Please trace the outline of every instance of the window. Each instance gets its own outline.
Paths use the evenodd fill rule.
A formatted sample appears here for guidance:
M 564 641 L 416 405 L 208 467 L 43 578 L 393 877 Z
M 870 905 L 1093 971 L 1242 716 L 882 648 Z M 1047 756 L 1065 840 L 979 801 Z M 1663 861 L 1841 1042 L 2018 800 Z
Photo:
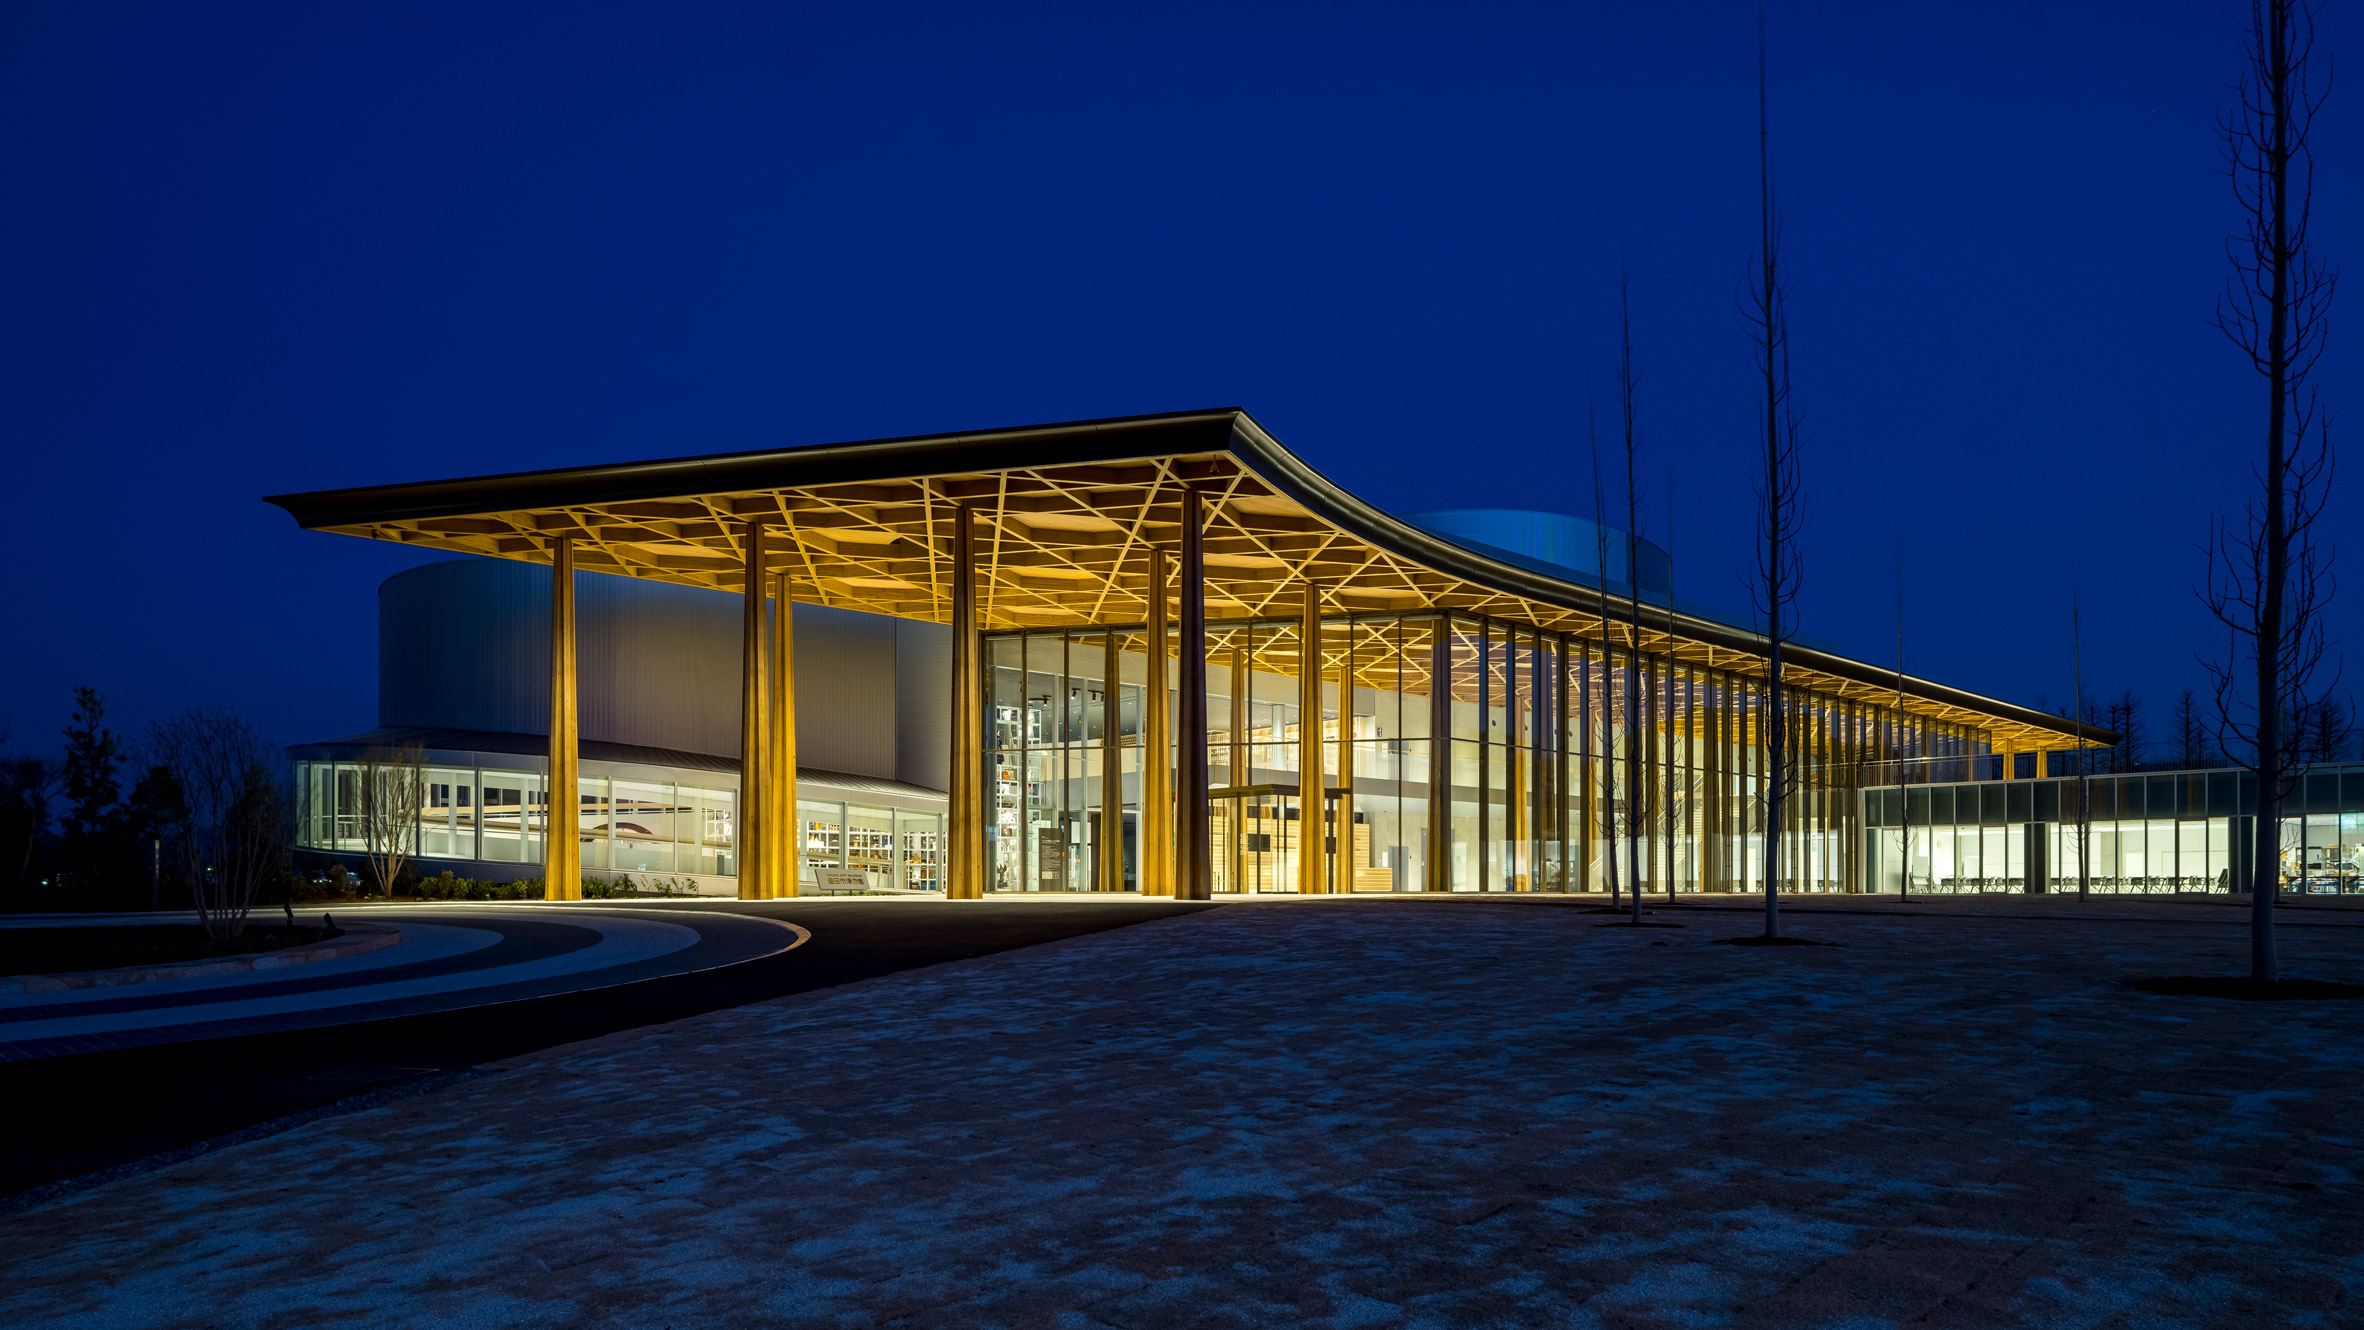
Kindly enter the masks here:
M 678 837 L 675 823 L 683 814 L 671 783 L 614 780 L 611 828 L 612 866 L 620 870 L 662 873 L 674 872 L 674 845 Z

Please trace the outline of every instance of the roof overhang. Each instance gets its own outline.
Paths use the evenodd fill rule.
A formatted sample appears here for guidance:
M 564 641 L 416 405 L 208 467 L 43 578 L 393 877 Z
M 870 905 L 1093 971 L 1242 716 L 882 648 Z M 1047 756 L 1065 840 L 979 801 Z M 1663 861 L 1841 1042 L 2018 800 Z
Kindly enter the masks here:
M 578 568 L 703 587 L 739 590 L 749 523 L 777 532 L 768 569 L 789 574 L 797 599 L 940 623 L 950 618 L 950 520 L 964 506 L 979 525 L 981 627 L 1003 629 L 1142 623 L 1148 618 L 1149 549 L 1178 545 L 1184 488 L 1204 494 L 1209 621 L 1291 615 L 1304 581 L 1314 581 L 1336 612 L 1453 611 L 1505 619 L 1592 640 L 1625 640 L 1630 603 L 1602 589 L 1488 556 L 1401 521 L 1347 492 L 1281 445 L 1243 410 L 1222 409 L 515 473 L 271 497 L 304 527 L 431 549 L 547 563 L 552 536 L 575 536 Z M 1783 654 L 1798 683 L 1823 693 L 1905 709 L 1984 730 L 2001 752 L 2114 742 L 2108 731 L 1792 643 Z M 1643 606 L 1643 647 L 1742 675 L 1763 673 L 1768 645 L 1761 634 L 1673 609 Z

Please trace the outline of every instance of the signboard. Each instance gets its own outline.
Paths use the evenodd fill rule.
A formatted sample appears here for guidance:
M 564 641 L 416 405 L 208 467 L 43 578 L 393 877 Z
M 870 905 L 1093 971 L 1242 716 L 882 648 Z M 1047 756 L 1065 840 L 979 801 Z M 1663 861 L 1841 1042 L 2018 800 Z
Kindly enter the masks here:
M 1058 827 L 1047 826 L 1037 828 L 1037 856 L 1038 890 L 1049 892 L 1062 892 L 1067 890 L 1066 875 L 1067 862 L 1064 830 Z
M 816 868 L 818 884 L 822 889 L 842 889 L 865 890 L 869 887 L 868 873 L 858 870 L 828 868 Z

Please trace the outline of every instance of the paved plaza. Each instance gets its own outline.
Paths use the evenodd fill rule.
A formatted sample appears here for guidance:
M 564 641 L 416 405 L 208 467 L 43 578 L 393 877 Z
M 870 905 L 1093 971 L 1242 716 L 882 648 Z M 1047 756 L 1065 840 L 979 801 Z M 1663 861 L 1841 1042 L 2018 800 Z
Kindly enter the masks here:
M 1538 900 L 1245 903 L 758 1003 L 547 1050 L 432 1090 L 0 1215 L 0 1322 L 73 1325 L 1566 1326 L 2258 1326 L 2364 1322 L 2364 1219 L 2356 1152 L 2364 1070 L 2364 1002 L 2250 1003 L 2136 993 L 2129 978 L 2235 970 L 2246 955 L 2238 911 L 2221 906 L 2010 900 L 1790 913 L 1793 932 L 1839 945 L 1772 949 L 1714 945 L 1755 928 L 1750 914 L 1686 908 L 1653 916 L 1682 928 L 1620 928 L 1581 906 Z M 2364 914 L 2290 911 L 2282 943 L 2294 974 L 2364 981 Z

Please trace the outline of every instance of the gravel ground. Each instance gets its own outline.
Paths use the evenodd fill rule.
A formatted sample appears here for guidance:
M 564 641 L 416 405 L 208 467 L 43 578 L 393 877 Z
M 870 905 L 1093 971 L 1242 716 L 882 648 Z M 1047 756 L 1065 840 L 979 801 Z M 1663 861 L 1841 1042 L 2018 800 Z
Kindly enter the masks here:
M 1513 1326 L 2227 1326 L 2364 1324 L 2364 1206 L 2356 1168 L 2364 1002 L 2242 1003 L 2131 992 L 2126 978 L 2231 970 L 2246 956 L 2237 916 L 2219 907 L 2127 906 L 2119 919 L 1792 912 L 1793 931 L 1841 945 L 1771 949 L 1710 945 L 1753 927 L 1746 914 L 1676 913 L 1683 929 L 1608 929 L 1605 916 L 1541 901 L 1240 905 L 730 1010 L 554 1049 L 446 1087 L 0 1216 L 0 1323 L 84 1325 Z M 2283 932 L 2293 972 L 2364 981 L 2364 915 Z

